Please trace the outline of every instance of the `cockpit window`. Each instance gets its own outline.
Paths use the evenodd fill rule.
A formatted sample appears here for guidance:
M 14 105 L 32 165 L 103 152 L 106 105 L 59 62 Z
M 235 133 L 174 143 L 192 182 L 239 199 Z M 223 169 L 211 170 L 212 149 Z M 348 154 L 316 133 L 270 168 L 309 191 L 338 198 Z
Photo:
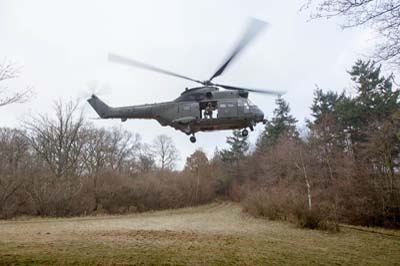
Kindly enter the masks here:
M 248 99 L 247 98 L 247 102 L 249 106 L 255 106 L 255 104 L 254 104 Z

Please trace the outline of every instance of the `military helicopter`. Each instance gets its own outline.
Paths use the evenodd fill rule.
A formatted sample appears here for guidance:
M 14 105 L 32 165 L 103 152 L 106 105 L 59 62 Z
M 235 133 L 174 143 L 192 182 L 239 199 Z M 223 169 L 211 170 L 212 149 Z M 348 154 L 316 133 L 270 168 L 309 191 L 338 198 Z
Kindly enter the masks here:
M 207 80 L 203 81 L 195 79 L 115 54 L 109 54 L 108 59 L 113 62 L 144 69 L 192 81 L 201 84 L 201 86 L 184 90 L 179 97 L 172 101 L 159 103 L 119 107 L 110 107 L 93 94 L 88 101 L 100 117 L 104 119 L 110 119 L 115 118 L 119 119 L 123 122 L 129 119 L 155 119 L 163 126 L 170 126 L 187 134 L 191 135 L 190 140 L 194 144 L 196 141 L 195 133 L 201 131 L 209 131 L 233 129 L 242 129 L 242 136 L 248 136 L 248 127 L 252 132 L 257 123 L 265 123 L 264 114 L 261 110 L 248 99 L 249 92 L 260 93 L 274 95 L 282 95 L 282 91 L 263 90 L 251 88 L 245 88 L 214 83 L 213 79 L 221 75 L 228 66 L 248 44 L 252 40 L 266 27 L 267 23 L 256 19 L 251 19 L 249 25 L 238 43 L 228 57 L 212 76 Z

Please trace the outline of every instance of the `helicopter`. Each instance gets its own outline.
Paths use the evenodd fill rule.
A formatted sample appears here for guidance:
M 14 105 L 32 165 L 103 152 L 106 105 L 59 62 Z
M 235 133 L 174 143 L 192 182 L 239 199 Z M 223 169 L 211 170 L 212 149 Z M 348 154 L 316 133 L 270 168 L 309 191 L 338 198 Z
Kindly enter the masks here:
M 247 128 L 253 131 L 257 123 L 266 123 L 263 112 L 248 99 L 249 92 L 259 93 L 279 96 L 283 94 L 283 91 L 262 90 L 214 83 L 213 79 L 221 75 L 225 70 L 244 48 L 266 27 L 267 23 L 257 19 L 251 19 L 247 28 L 237 44 L 224 62 L 208 80 L 203 81 L 195 79 L 166 70 L 138 61 L 119 55 L 111 53 L 108 56 L 109 61 L 156 72 L 180 78 L 200 84 L 202 86 L 191 88 L 186 88 L 179 97 L 172 101 L 159 103 L 118 107 L 110 107 L 94 94 L 87 100 L 93 108 L 102 119 L 121 119 L 122 123 L 129 119 L 155 119 L 163 126 L 170 126 L 189 135 L 192 143 L 196 142 L 195 133 L 201 131 L 209 131 L 239 129 L 244 137 L 249 134 Z

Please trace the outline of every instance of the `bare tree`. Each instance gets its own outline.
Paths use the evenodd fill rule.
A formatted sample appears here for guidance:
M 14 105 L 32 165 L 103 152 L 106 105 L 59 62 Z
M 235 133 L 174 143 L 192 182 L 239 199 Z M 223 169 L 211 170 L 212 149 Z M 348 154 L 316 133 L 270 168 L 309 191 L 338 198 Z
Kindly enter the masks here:
M 193 185 L 192 200 L 191 199 L 192 204 L 194 203 L 198 204 L 201 202 L 200 199 L 201 187 L 206 185 L 203 184 L 206 179 L 208 179 L 206 183 L 210 183 L 210 172 L 211 168 L 207 157 L 205 153 L 200 149 L 198 149 L 186 159 L 185 169 L 193 176 L 195 181 Z
M 136 158 L 141 145 L 140 140 L 140 134 L 131 134 L 131 133 L 122 129 L 121 127 L 114 127 L 111 131 L 103 128 L 99 129 L 87 126 L 84 130 L 86 134 L 83 134 L 85 138 L 83 148 L 82 157 L 82 161 L 84 165 L 84 175 L 88 177 L 90 181 L 89 191 L 93 194 L 94 202 L 94 210 L 99 209 L 101 196 L 104 191 L 104 179 L 106 175 L 109 180 L 115 181 L 115 177 L 119 174 L 125 174 L 129 176 L 138 171 L 136 164 Z
M 375 53 L 375 57 L 379 60 L 387 61 L 396 65 L 396 66 L 400 66 L 400 0 L 309 0 L 304 7 L 313 9 L 316 11 L 310 16 L 313 18 L 322 18 L 343 17 L 346 19 L 342 26 L 344 28 L 348 28 L 362 26 L 368 26 L 375 30 L 378 34 L 380 38 Z
M 15 92 L 9 92 L 9 87 L 5 85 L 1 85 L 3 86 L 0 86 L 0 107 L 3 106 L 14 103 L 22 103 L 26 102 L 29 98 L 31 96 L 32 92 L 31 88 L 27 88 L 24 90 L 19 91 Z M 4 84 L 3 83 L 8 80 L 14 79 L 18 77 L 19 71 L 12 63 L 2 63 L 4 64 L 0 64 L 0 83 Z
M 154 154 L 158 161 L 161 170 L 168 169 L 173 169 L 178 158 L 179 157 L 177 148 L 176 148 L 172 138 L 166 135 L 159 135 L 154 139 L 153 144 L 153 148 Z
M 303 176 L 307 191 L 307 196 L 308 210 L 311 211 L 312 209 L 312 201 L 311 188 L 310 179 L 307 168 L 309 164 L 305 161 L 305 155 L 308 154 L 304 146 L 306 145 L 302 145 L 302 142 L 295 147 L 295 152 L 291 153 L 293 156 L 293 162 L 295 166 L 302 175 Z
M 38 207 L 38 213 L 42 215 L 67 215 L 71 213 L 73 200 L 77 195 L 82 187 L 82 183 L 80 177 L 83 171 L 84 167 L 82 160 L 82 152 L 85 138 L 83 129 L 85 124 L 82 112 L 79 110 L 77 102 L 69 102 L 65 104 L 60 101 L 55 103 L 55 119 L 44 115 L 33 116 L 30 120 L 24 122 L 27 133 L 29 143 L 38 159 L 37 164 L 41 164 L 41 173 L 32 178 L 28 191 Z
M 155 168 L 155 160 L 153 152 L 150 145 L 146 144 L 142 144 L 138 158 L 138 169 L 139 173 L 147 173 L 151 171 Z
M 83 146 L 82 159 L 85 168 L 84 172 L 86 175 L 96 177 L 99 173 L 101 171 L 106 168 L 107 162 L 107 153 L 109 149 L 110 137 L 107 131 L 103 128 L 99 129 L 92 127 L 86 127 L 84 130 L 85 142 Z
M 131 167 L 135 160 L 135 158 L 138 154 L 140 150 L 140 140 L 141 138 L 139 134 L 133 134 L 128 131 L 124 130 L 120 127 L 114 127 L 109 134 L 109 145 L 107 155 L 107 162 L 111 169 L 121 172 L 125 171 L 129 171 Z
M 78 111 L 78 102 L 69 102 L 64 105 L 61 101 L 55 102 L 55 119 L 43 115 L 39 115 L 24 123 L 25 127 L 28 132 L 29 140 L 30 144 L 36 152 L 48 165 L 53 174 L 58 178 L 76 176 L 82 171 L 82 162 L 79 160 L 83 149 L 83 135 L 84 120 L 82 112 Z
M 24 183 L 27 174 L 29 170 L 29 165 L 30 161 L 29 159 L 28 144 L 24 135 L 21 131 L 15 129 L 1 128 L 0 131 L 0 217 L 7 202 Z

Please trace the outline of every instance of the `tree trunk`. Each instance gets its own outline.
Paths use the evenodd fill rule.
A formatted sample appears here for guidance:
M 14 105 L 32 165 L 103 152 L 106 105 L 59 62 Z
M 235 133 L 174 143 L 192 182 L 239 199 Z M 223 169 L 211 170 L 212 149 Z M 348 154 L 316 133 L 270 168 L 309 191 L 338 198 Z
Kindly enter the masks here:
M 311 211 L 312 207 L 312 203 L 311 188 L 309 180 L 306 169 L 303 158 L 302 153 L 303 152 L 299 151 L 300 161 L 301 166 L 297 163 L 295 163 L 296 167 L 301 171 L 303 172 L 305 183 L 307 188 L 307 192 L 308 206 L 309 211 Z

